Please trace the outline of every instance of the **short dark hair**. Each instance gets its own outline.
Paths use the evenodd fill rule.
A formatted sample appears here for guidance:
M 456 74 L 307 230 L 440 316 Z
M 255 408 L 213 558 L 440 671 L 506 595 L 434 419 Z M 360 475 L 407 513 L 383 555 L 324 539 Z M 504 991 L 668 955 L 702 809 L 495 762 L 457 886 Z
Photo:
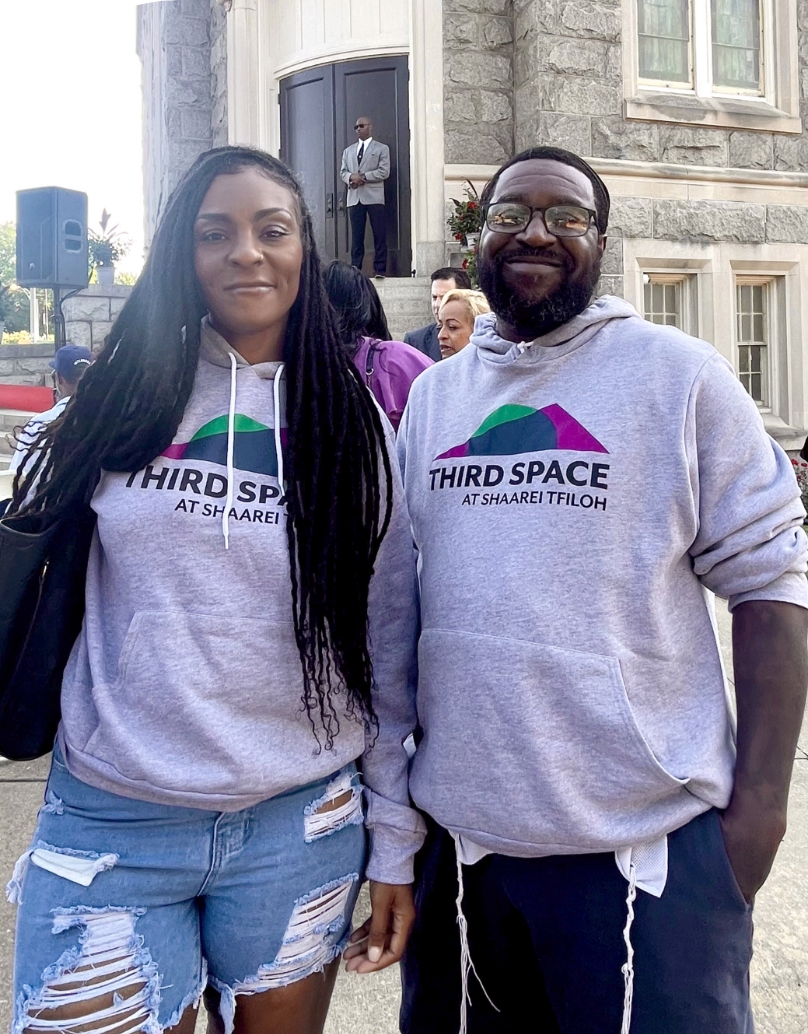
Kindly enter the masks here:
M 505 170 L 521 162 L 537 159 L 555 161 L 568 165 L 581 171 L 591 182 L 595 201 L 596 223 L 599 234 L 606 234 L 610 208 L 610 197 L 608 189 L 602 179 L 584 159 L 570 151 L 550 146 L 538 146 L 523 151 L 506 161 L 483 189 L 480 200 L 483 207 L 490 202 L 500 177 Z
M 457 288 L 462 289 L 471 289 L 472 285 L 469 275 L 466 271 L 458 267 L 443 267 L 434 271 L 431 275 L 431 281 L 442 280 L 454 280 Z

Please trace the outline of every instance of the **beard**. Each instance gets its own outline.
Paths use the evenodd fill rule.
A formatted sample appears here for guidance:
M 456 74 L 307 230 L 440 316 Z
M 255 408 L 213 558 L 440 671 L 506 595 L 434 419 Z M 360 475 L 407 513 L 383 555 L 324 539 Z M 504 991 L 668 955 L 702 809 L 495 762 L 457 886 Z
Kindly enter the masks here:
M 519 295 L 505 284 L 502 273 L 506 258 L 511 259 L 521 256 L 530 257 L 546 257 L 540 249 L 522 248 L 518 253 L 509 252 L 504 257 L 501 250 L 490 261 L 478 260 L 478 273 L 480 288 L 487 298 L 495 314 L 505 323 L 523 335 L 523 340 L 530 340 L 546 334 L 580 314 L 589 304 L 600 276 L 601 260 L 599 256 L 582 280 L 573 281 L 568 277 L 550 294 L 537 301 L 532 301 Z

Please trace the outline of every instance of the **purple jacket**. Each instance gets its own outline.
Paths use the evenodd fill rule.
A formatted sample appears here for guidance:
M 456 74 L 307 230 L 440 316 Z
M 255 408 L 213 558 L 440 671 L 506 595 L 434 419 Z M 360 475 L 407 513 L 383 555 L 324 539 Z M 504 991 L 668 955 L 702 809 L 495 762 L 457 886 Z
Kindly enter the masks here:
M 378 339 L 362 338 L 359 347 L 353 357 L 353 363 L 359 371 L 364 382 L 370 389 L 397 431 L 409 394 L 412 383 L 426 368 L 434 365 L 433 360 L 409 345 L 399 341 L 382 341 Z

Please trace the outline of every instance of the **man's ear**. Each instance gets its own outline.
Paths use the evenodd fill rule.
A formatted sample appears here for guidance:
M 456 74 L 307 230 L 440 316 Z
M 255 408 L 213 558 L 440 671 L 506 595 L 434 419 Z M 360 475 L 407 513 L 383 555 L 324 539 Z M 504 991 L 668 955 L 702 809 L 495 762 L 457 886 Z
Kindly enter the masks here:
M 601 257 L 604 254 L 608 239 L 608 238 L 605 234 L 599 236 L 598 241 L 598 245 Z

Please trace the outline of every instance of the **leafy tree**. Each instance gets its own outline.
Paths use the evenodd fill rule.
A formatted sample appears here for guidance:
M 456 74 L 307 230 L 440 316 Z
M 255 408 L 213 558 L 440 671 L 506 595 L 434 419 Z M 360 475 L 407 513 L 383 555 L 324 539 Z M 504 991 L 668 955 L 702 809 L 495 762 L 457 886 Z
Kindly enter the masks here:
M 16 228 L 14 222 L 0 224 L 0 322 L 5 322 L 6 330 L 11 333 L 28 329 L 30 304 L 27 292 L 16 288 L 15 282 L 16 268 Z

